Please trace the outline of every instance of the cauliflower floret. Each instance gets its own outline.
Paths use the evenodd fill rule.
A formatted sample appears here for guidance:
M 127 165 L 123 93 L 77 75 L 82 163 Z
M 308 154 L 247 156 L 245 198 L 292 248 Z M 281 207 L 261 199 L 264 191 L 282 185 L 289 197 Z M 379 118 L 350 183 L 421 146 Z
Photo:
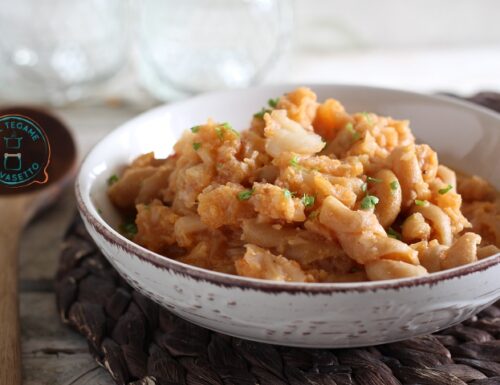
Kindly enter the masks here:
M 325 102 L 318 107 L 313 124 L 315 131 L 328 141 L 334 139 L 338 131 L 344 128 L 347 123 L 352 121 L 351 117 L 347 113 L 341 103 L 334 99 L 330 98 L 325 100 Z
M 134 238 L 134 241 L 148 249 L 157 252 L 163 252 L 167 246 L 172 245 L 176 242 L 174 231 L 175 222 L 180 218 L 171 208 L 164 205 L 161 201 L 156 199 L 150 205 L 142 204 L 136 205 L 137 211 L 137 216 L 135 220 L 137 227 L 137 233 Z
M 289 118 L 295 121 L 307 129 L 312 129 L 312 123 L 315 117 L 317 108 L 319 104 L 316 102 L 317 98 L 316 94 L 310 89 L 306 87 L 300 87 L 292 91 L 279 98 L 277 105 L 277 109 L 285 109 Z
M 237 225 L 239 221 L 245 218 L 249 218 L 254 215 L 252 208 L 247 199 L 241 199 L 245 197 L 239 194 L 246 190 L 240 185 L 232 183 L 228 183 L 225 185 L 212 185 L 205 189 L 198 197 L 198 213 L 201 217 L 201 221 L 211 228 L 217 228 L 226 225 Z
M 264 132 L 266 139 L 266 143 L 265 148 L 267 153 L 273 157 L 277 157 L 284 152 L 294 152 L 303 155 L 312 155 L 320 151 L 324 148 L 325 144 L 320 136 L 311 131 L 306 130 L 303 126 L 287 117 L 286 111 L 282 110 L 274 110 L 269 114 L 265 114 L 264 118 L 266 122 L 266 126 Z
M 274 219 L 280 219 L 289 222 L 303 222 L 306 218 L 304 212 L 304 206 L 300 199 L 293 197 L 290 191 L 268 183 L 255 183 L 250 201 L 253 204 L 255 211 L 267 217 Z
M 246 245 L 246 252 L 243 258 L 236 261 L 235 265 L 237 273 L 242 276 L 279 281 L 284 281 L 305 282 L 314 280 L 311 276 L 305 274 L 298 263 L 290 260 L 280 255 L 275 255 L 267 250 L 251 244 Z

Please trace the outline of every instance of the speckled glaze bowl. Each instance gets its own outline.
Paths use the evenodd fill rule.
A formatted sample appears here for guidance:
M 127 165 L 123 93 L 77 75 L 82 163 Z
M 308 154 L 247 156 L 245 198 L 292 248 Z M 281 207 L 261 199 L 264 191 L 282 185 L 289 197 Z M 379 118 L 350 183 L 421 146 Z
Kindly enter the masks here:
M 242 338 L 277 344 L 319 348 L 350 347 L 386 343 L 436 331 L 462 321 L 500 298 L 500 253 L 474 264 L 437 273 L 421 278 L 359 283 L 327 284 L 279 283 L 216 273 L 181 263 L 154 253 L 127 240 L 115 230 L 119 222 L 118 214 L 108 201 L 106 193 L 106 179 L 141 153 L 155 151 L 158 156 L 166 156 L 183 130 L 205 121 L 207 117 L 229 122 L 239 130 L 247 127 L 251 115 L 262 107 L 268 99 L 293 89 L 294 85 L 261 87 L 199 96 L 186 101 L 159 107 L 137 117 L 115 130 L 94 147 L 83 163 L 76 184 L 78 207 L 89 233 L 110 262 L 133 287 L 179 316 L 204 327 Z M 401 91 L 367 87 L 338 85 L 311 85 L 321 100 L 327 97 L 339 98 L 349 111 L 371 111 L 399 118 L 409 118 L 418 139 L 433 146 L 447 164 L 466 172 L 482 175 L 500 187 L 500 170 L 498 156 L 500 149 L 500 116 L 477 106 L 443 97 L 429 96 Z

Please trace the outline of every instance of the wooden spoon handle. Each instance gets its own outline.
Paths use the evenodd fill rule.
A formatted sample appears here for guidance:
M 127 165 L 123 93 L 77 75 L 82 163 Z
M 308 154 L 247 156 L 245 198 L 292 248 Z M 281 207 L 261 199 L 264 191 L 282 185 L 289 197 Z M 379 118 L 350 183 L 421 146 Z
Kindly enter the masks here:
M 21 372 L 21 353 L 18 294 L 18 243 L 25 217 L 24 209 L 26 208 L 24 200 L 12 198 L 2 198 L 0 205 L 0 211 L 2 219 L 0 223 L 0 384 L 20 385 L 22 377 Z
M 17 243 L 6 244 L 2 241 L 6 238 L 1 237 L 2 247 L 0 250 L 0 384 L 11 384 L 16 385 L 21 383 L 21 363 L 20 340 L 20 332 L 17 289 L 18 282 L 17 275 Z

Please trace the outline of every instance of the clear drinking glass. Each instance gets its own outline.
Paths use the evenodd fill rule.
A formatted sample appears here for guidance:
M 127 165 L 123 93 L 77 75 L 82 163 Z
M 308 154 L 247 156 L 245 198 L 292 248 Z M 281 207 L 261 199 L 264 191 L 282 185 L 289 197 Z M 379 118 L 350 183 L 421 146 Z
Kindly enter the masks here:
M 201 92 L 219 89 L 243 87 L 260 82 L 288 47 L 293 26 L 292 0 L 142 0 L 134 2 L 136 57 L 141 83 L 155 96 L 164 100 L 170 100 Z
M 78 99 L 103 82 L 116 74 L 127 60 L 128 38 L 126 21 L 127 2 L 123 0 L 14 0 L 0 0 L 0 80 L 0 98 L 15 101 L 60 104 Z

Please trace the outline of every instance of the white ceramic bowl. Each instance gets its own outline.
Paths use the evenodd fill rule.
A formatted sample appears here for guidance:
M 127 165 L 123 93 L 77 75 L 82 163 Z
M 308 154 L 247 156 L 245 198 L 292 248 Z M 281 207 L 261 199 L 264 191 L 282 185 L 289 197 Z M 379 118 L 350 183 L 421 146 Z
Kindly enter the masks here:
M 500 253 L 474 264 L 433 274 L 427 277 L 374 282 L 337 284 L 279 283 L 216 273 L 171 260 L 132 243 L 115 231 L 119 220 L 118 214 L 108 201 L 106 193 L 106 179 L 141 153 L 154 151 L 160 156 L 167 156 L 183 130 L 206 121 L 207 117 L 229 122 L 238 129 L 246 128 L 253 113 L 261 108 L 268 99 L 294 89 L 294 85 L 270 86 L 203 95 L 181 102 L 159 107 L 137 117 L 115 130 L 94 147 L 83 163 L 76 184 L 78 206 L 88 231 L 110 262 L 133 287 L 179 316 L 204 327 L 235 336 L 270 343 L 308 347 L 350 347 L 385 343 L 439 330 L 462 321 L 500 298 Z M 470 104 L 447 98 L 387 89 L 339 85 L 312 85 L 320 100 L 330 97 L 340 99 L 349 111 L 370 111 L 399 118 L 408 118 L 418 139 L 433 146 L 440 156 L 440 160 L 463 171 L 481 175 L 500 187 L 500 170 L 498 159 L 500 147 L 500 115 Z

